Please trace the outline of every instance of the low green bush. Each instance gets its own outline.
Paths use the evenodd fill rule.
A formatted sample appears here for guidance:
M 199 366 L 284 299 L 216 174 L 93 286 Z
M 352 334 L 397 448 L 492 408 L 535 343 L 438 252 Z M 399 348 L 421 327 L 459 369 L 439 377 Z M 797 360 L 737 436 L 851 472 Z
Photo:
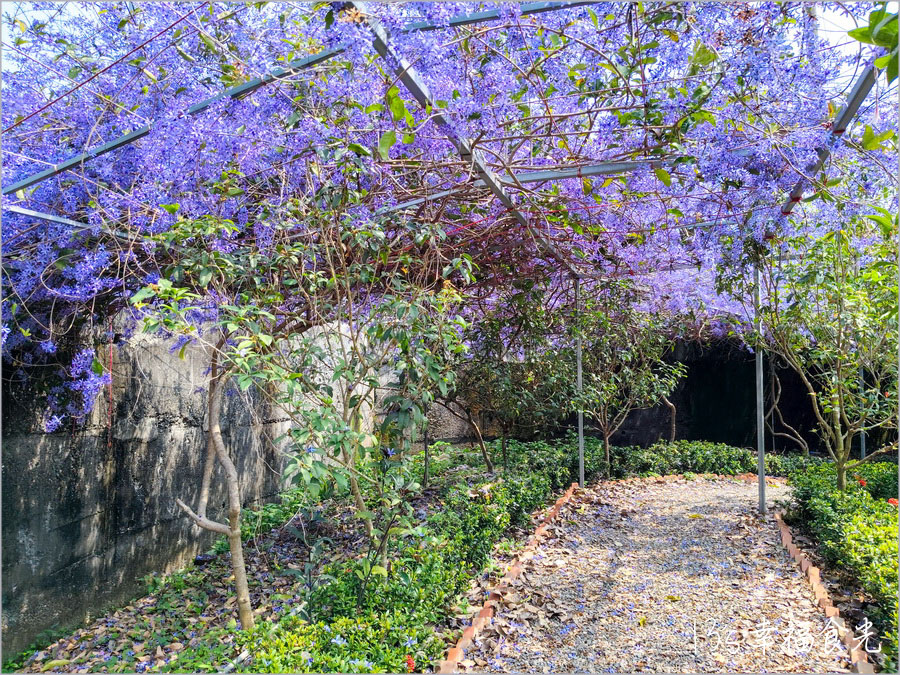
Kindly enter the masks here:
M 363 616 L 339 618 L 331 622 L 308 623 L 295 616 L 288 616 L 277 622 L 261 621 L 250 631 L 238 631 L 231 644 L 224 645 L 218 642 L 229 635 L 225 629 L 217 629 L 207 634 L 201 643 L 182 652 L 162 669 L 168 672 L 216 672 L 244 651 L 252 655 L 236 665 L 235 672 L 286 673 L 377 673 L 381 672 L 396 673 L 419 671 L 442 655 L 445 648 L 443 640 L 429 627 L 405 625 L 405 617 L 382 613 L 369 613 Z
M 898 498 L 898 466 L 890 462 L 871 462 L 859 466 L 851 471 L 852 478 L 857 481 L 861 479 L 866 483 L 866 490 L 877 500 L 886 500 L 892 498 Z
M 877 604 L 877 612 L 873 619 L 882 631 L 884 651 L 892 663 L 896 663 L 897 654 L 898 586 L 898 509 L 888 499 L 896 498 L 897 465 L 889 463 L 871 463 L 858 468 L 845 491 L 838 490 L 834 465 L 824 464 L 795 471 L 790 477 L 792 488 L 792 519 L 806 529 L 816 540 L 820 551 L 827 561 L 852 573 Z M 888 477 L 892 475 L 894 482 L 890 487 Z
M 735 447 L 720 443 L 681 440 L 671 443 L 659 443 L 647 448 L 628 446 L 612 446 L 610 450 L 610 478 L 620 478 L 683 473 L 732 475 L 757 471 L 757 455 L 755 450 Z M 510 456 L 515 459 L 515 465 L 529 471 L 537 471 L 550 476 L 552 488 L 558 489 L 578 479 L 578 452 L 577 439 L 572 433 L 554 442 L 539 441 L 527 443 L 510 440 L 509 445 Z M 765 457 L 766 474 L 774 476 L 787 476 L 797 469 L 808 465 L 822 463 L 820 458 L 797 455 L 777 455 L 769 453 Z M 601 439 L 585 437 L 585 476 L 588 481 L 607 473 L 605 453 Z M 499 444 L 493 443 L 492 449 L 496 454 Z
M 276 624 L 262 622 L 251 631 L 239 634 L 238 645 L 252 653 L 252 659 L 238 669 L 245 672 L 300 673 L 364 673 L 377 672 L 400 673 L 418 670 L 441 656 L 445 646 L 432 630 L 424 626 L 403 625 L 404 618 L 397 618 L 388 612 L 351 618 L 340 618 L 332 622 L 311 624 L 289 617 Z

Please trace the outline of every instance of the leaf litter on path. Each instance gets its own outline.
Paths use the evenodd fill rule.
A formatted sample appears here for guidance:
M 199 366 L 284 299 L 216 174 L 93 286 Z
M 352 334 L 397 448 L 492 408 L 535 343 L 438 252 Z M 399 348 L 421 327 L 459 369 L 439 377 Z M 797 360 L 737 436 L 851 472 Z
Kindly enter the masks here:
M 491 625 L 485 628 L 461 665 L 464 669 L 499 672 L 849 672 L 847 649 L 835 641 L 806 580 L 780 546 L 778 531 L 769 514 L 762 520 L 756 513 L 757 487 L 745 481 L 719 478 L 690 481 L 667 478 L 609 482 L 579 492 L 560 515 L 510 591 L 504 594 Z M 786 497 L 786 489 L 782 482 L 769 489 L 770 500 Z M 473 596 L 490 589 L 485 583 Z

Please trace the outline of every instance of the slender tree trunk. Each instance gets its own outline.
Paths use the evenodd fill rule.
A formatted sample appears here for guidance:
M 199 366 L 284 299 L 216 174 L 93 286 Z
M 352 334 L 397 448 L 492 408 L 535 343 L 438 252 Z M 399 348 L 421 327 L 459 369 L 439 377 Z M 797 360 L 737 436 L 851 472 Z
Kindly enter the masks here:
M 367 506 L 364 499 L 357 479 L 353 471 L 355 468 L 355 456 L 351 456 L 346 450 L 342 450 L 342 454 L 345 463 L 349 469 L 349 481 L 351 492 L 356 508 L 360 511 L 367 511 Z M 373 535 L 373 525 L 370 517 L 362 520 L 364 520 L 367 537 L 371 539 Z
M 844 491 L 847 485 L 846 476 L 846 467 L 844 461 L 838 461 L 835 465 L 837 476 L 837 486 L 840 491 Z
M 484 460 L 489 473 L 494 473 L 494 465 L 489 455 L 479 426 L 472 415 L 467 410 L 466 412 L 469 423 L 475 432 L 478 441 L 482 456 Z
M 352 495 L 356 506 L 359 511 L 366 511 L 367 507 L 360 488 L 355 473 L 355 467 L 358 454 L 355 446 L 350 453 L 342 449 L 345 462 L 350 470 L 349 473 L 349 481 Z M 350 413 L 350 426 L 353 431 L 359 432 L 362 426 L 360 416 L 357 409 Z M 373 536 L 373 524 L 371 519 L 367 518 L 364 520 L 367 537 L 371 540 Z
M 467 422 L 476 434 L 482 456 L 490 474 L 494 472 L 494 465 L 490 458 L 482 436 L 481 431 L 470 412 L 466 409 L 465 416 L 453 409 L 452 405 L 453 401 L 450 402 L 438 401 L 446 410 L 459 419 Z
M 429 479 L 430 465 L 430 454 L 428 434 L 428 426 L 426 422 L 423 432 L 424 460 L 423 489 L 427 488 Z
M 213 352 L 211 362 L 208 398 L 208 432 L 207 451 L 198 503 L 198 514 L 193 511 L 181 499 L 176 499 L 176 504 L 201 528 L 224 535 L 228 538 L 240 620 L 242 628 L 249 629 L 255 625 L 241 540 L 241 513 L 240 484 L 237 470 L 226 449 L 222 436 L 220 422 L 224 387 L 228 380 L 228 373 L 219 370 L 217 352 Z M 223 468 L 228 500 L 228 525 L 208 519 L 206 513 L 214 464 L 213 458 L 217 459 Z
M 604 432 L 604 443 L 606 466 L 606 472 L 607 478 L 611 478 L 611 459 L 609 437 L 608 433 Z
M 228 501 L 229 530 L 228 537 L 231 554 L 232 569 L 235 579 L 235 586 L 241 627 L 246 630 L 252 628 L 254 624 L 253 608 L 251 603 L 241 538 L 241 511 L 240 486 L 237 470 L 226 450 L 221 432 L 220 421 L 224 383 L 220 378 L 214 375 L 210 383 L 210 399 L 209 433 L 216 451 L 216 455 L 224 470 Z
M 508 461 L 507 435 L 505 429 L 501 438 L 501 442 L 503 462 L 504 473 L 508 473 L 509 468 Z
M 669 409 L 670 411 L 670 429 L 669 442 L 671 443 L 675 441 L 676 435 L 676 415 L 677 411 L 675 406 L 666 396 L 662 396 L 662 400 Z

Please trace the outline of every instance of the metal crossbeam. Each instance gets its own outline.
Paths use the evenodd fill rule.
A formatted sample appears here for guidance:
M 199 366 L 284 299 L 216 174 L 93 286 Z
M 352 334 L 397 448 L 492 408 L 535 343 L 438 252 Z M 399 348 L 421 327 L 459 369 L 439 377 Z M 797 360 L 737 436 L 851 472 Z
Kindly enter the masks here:
M 846 103 L 835 118 L 829 140 L 833 142 L 841 138 L 849 126 L 864 100 L 875 84 L 879 70 L 872 64 L 859 77 L 853 87 Z M 785 216 L 790 215 L 797 203 L 801 201 L 807 182 L 805 178 L 801 178 L 790 192 L 788 200 L 781 208 L 781 213 Z M 832 143 L 827 143 L 818 150 L 817 160 L 805 168 L 807 175 L 813 176 L 821 170 L 831 153 Z
M 292 61 L 286 68 L 278 67 L 266 74 L 230 88 L 214 96 L 197 103 L 187 109 L 184 115 L 192 115 L 205 110 L 218 101 L 227 98 L 240 98 L 272 82 L 292 76 L 307 68 L 320 64 L 345 52 L 347 48 L 343 43 L 316 54 Z M 102 145 L 79 154 L 61 163 L 22 179 L 2 189 L 2 194 L 6 195 L 32 186 L 48 178 L 76 167 L 109 152 L 134 142 L 150 133 L 153 128 L 152 123 L 127 133 Z M 596 4 L 596 0 L 592 1 L 530 3 L 522 6 L 521 15 L 536 14 L 576 6 Z M 500 12 L 495 10 L 464 15 L 449 19 L 448 23 L 450 27 L 469 25 L 486 22 L 500 18 Z M 431 22 L 420 22 L 404 28 L 402 32 L 407 33 L 418 31 L 437 30 L 448 26 Z
M 402 30 L 403 33 L 436 30 L 447 27 L 453 28 L 485 22 L 501 18 L 500 10 L 489 10 L 449 19 L 446 25 L 429 22 L 421 22 L 412 24 Z M 598 0 L 578 0 L 569 2 L 544 2 L 526 3 L 521 6 L 520 11 L 521 15 L 529 15 L 543 13 L 565 8 L 592 5 L 597 4 Z
M 430 110 L 433 118 L 444 130 L 448 140 L 452 143 L 463 160 L 469 162 L 484 184 L 511 213 L 518 222 L 556 259 L 573 273 L 577 275 L 577 271 L 552 245 L 540 232 L 533 228 L 529 219 L 520 211 L 506 191 L 498 178 L 488 166 L 482 155 L 473 145 L 471 141 L 456 134 L 453 130 L 450 121 L 437 105 L 427 85 L 413 65 L 390 46 L 390 39 L 386 30 L 373 17 L 368 17 L 366 21 L 374 36 L 373 44 L 375 49 L 389 64 L 395 63 L 395 75 L 409 92 L 425 110 Z M 361 13 L 365 14 L 365 4 L 356 1 L 349 3 Z
M 4 210 L 37 219 L 68 226 L 72 228 L 71 233 L 77 233 L 93 229 L 96 227 L 89 224 L 54 215 L 12 205 L 3 208 Z M 111 235 L 127 241 L 132 239 L 125 233 L 113 230 L 105 226 L 100 226 L 101 230 L 106 232 Z
M 519 183 L 528 183 L 549 181 L 580 177 L 586 177 L 602 175 L 613 175 L 634 170 L 643 166 L 651 165 L 663 160 L 653 160 L 636 161 L 613 161 L 562 170 L 551 170 L 526 172 L 514 174 L 514 180 L 507 180 L 497 179 L 504 185 L 513 186 Z M 479 179 L 469 184 L 441 191 L 425 197 L 413 199 L 394 206 L 379 209 L 376 213 L 396 212 L 438 199 L 455 194 L 469 187 L 485 187 L 484 181 Z

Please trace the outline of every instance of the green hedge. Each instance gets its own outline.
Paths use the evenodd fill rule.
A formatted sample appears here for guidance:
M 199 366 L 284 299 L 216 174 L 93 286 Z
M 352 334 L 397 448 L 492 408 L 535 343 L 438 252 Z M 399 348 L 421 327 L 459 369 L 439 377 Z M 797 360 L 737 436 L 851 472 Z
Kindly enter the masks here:
M 810 467 L 791 475 L 793 506 L 791 517 L 815 537 L 822 555 L 833 565 L 844 568 L 855 576 L 877 604 L 878 610 L 873 619 L 882 631 L 886 655 L 896 664 L 897 647 L 898 545 L 898 508 L 886 501 L 897 496 L 897 466 L 890 463 L 873 463 L 861 466 L 852 473 L 853 477 L 844 493 L 837 489 L 836 472 L 832 464 Z
M 648 448 L 612 446 L 611 451 L 611 478 L 691 473 L 710 473 L 733 475 L 757 471 L 757 455 L 755 450 L 730 446 L 725 444 L 700 441 L 677 441 L 673 443 L 658 443 Z M 548 442 L 541 441 L 524 443 L 512 440 L 508 442 L 509 450 L 517 465 L 524 466 L 529 470 L 545 472 L 556 477 L 554 488 L 578 479 L 578 453 L 577 440 L 572 434 L 558 441 Z M 796 455 L 783 455 L 765 454 L 766 474 L 773 476 L 787 476 L 797 469 L 808 465 L 822 463 L 819 458 Z M 600 439 L 589 437 L 585 439 L 585 474 L 588 481 L 606 473 L 605 453 Z M 492 449 L 498 453 L 499 444 L 495 442 Z

